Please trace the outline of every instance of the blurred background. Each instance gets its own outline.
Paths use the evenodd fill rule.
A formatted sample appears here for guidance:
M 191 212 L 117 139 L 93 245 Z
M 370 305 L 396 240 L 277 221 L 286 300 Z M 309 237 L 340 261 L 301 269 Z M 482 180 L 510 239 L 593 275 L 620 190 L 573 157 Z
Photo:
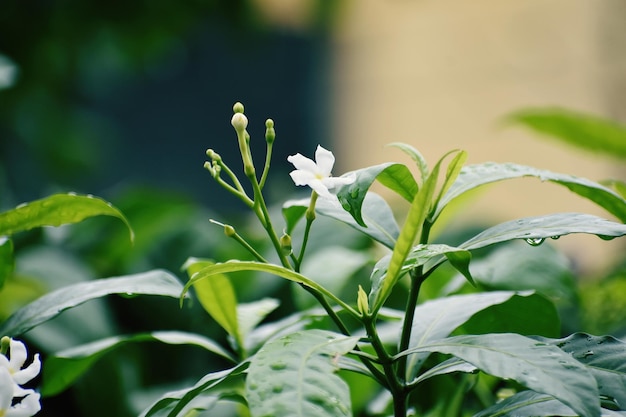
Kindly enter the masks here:
M 615 0 L 436 1 L 432 0 L 239 0 L 151 1 L 5 0 L 0 3 L 0 210 L 56 192 L 92 193 L 110 201 L 127 215 L 138 237 L 131 250 L 125 229 L 94 218 L 87 228 L 72 226 L 71 237 L 65 229 L 34 232 L 16 240 L 19 270 L 26 279 L 36 277 L 46 290 L 75 281 L 162 267 L 177 272 L 187 256 L 210 256 L 220 260 L 238 253 L 206 219 L 243 209 L 238 200 L 225 193 L 202 167 L 207 147 L 216 150 L 235 171 L 241 166 L 231 120 L 233 102 L 244 102 L 257 162 L 264 158 L 264 120 L 274 118 L 277 137 L 269 190 L 277 201 L 294 193 L 286 157 L 297 152 L 312 156 L 318 143 L 334 151 L 337 161 L 334 174 L 392 160 L 411 164 L 406 156 L 385 144 L 404 141 L 419 149 L 432 165 L 449 149 L 467 149 L 470 163 L 514 162 L 597 180 L 625 177 L 623 162 L 543 140 L 531 132 L 502 124 L 503 116 L 525 107 L 560 106 L 626 122 L 626 2 Z M 564 211 L 581 211 L 609 218 L 609 214 L 558 186 L 527 179 L 492 185 L 456 210 L 459 217 L 450 226 L 472 227 L 520 217 Z M 121 331 L 145 330 L 154 325 L 154 317 L 125 299 L 114 303 L 125 315 L 97 312 L 71 335 L 62 332 L 67 323 L 30 334 L 33 341 L 51 350 Z M 593 236 L 569 236 L 554 243 L 565 252 L 580 277 L 608 276 L 622 261 L 623 245 L 616 241 L 606 243 Z M 586 297 L 588 318 L 574 323 L 600 333 L 622 328 L 624 310 L 601 310 L 608 296 L 626 292 L 623 278 Z M 8 282 L 14 307 L 0 300 L 0 318 L 41 290 Z M 175 302 L 159 316 L 161 327 L 180 328 Z M 212 331 L 208 322 L 196 318 L 185 325 Z M 240 290 L 242 299 L 254 299 L 256 286 Z M 102 405 L 109 415 L 126 415 L 127 409 L 114 412 Z M 150 359 L 135 353 L 134 360 L 149 363 Z M 94 329 L 92 317 L 106 317 Z M 117 372 L 103 364 L 99 372 Z M 198 365 L 190 362 L 181 373 Z M 119 319 L 130 313 L 134 321 Z

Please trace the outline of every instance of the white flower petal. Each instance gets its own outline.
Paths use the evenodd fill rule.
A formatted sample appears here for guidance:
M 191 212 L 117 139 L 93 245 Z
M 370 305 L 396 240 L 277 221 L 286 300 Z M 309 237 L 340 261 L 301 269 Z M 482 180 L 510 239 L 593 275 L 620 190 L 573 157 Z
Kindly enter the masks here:
M 315 175 L 309 171 L 301 170 L 295 170 L 291 172 L 290 171 L 290 175 L 295 184 L 299 186 L 309 185 L 310 182 L 316 179 Z
M 26 360 L 27 356 L 27 352 L 24 343 L 17 340 L 11 339 L 10 342 L 10 365 L 13 370 L 16 371 L 20 369 Z
M 11 407 L 13 396 L 13 391 L 14 382 L 7 368 L 0 367 L 0 413 L 5 412 Z
M 295 155 L 288 156 L 287 160 L 294 165 L 297 170 L 310 171 L 308 172 L 316 173 L 318 170 L 316 163 L 310 159 L 304 156 L 299 153 Z
M 40 400 L 40 394 L 30 390 L 31 392 L 25 397 L 20 402 L 9 409 L 6 413 L 6 417 L 30 417 L 36 414 L 41 409 Z
M 333 199 L 335 197 L 330 193 L 328 189 L 321 180 L 315 179 L 308 183 L 308 186 L 314 190 L 320 197 Z
M 14 373 L 13 378 L 16 383 L 21 385 L 27 383 L 38 375 L 41 369 L 41 362 L 38 353 L 34 357 L 33 362 L 27 367 Z
M 330 177 L 335 162 L 335 158 L 333 153 L 318 145 L 315 155 L 316 163 L 320 174 L 325 177 Z

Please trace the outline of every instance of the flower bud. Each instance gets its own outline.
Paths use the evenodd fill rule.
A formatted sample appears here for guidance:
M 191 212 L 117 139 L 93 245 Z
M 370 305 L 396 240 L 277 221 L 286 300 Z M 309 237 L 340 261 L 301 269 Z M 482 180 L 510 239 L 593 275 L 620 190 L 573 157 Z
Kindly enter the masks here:
M 358 290 L 357 303 L 357 307 L 358 311 L 364 315 L 368 315 L 369 313 L 369 308 L 368 297 L 363 288 L 359 284 Z
M 248 120 L 246 116 L 242 113 L 235 113 L 232 118 L 231 121 L 232 126 L 233 126 L 238 133 L 243 133 L 245 130 L 248 124 Z
M 274 142 L 276 134 L 275 133 L 274 127 L 274 123 L 272 119 L 267 119 L 265 125 L 266 123 L 266 130 L 265 137 L 266 141 L 268 144 L 272 144 Z
M 4 355 L 8 352 L 10 344 L 11 339 L 7 336 L 5 336 L 0 339 L 0 354 Z
M 281 235 L 280 242 L 281 249 L 284 255 L 287 256 L 291 255 L 292 251 L 292 243 L 290 235 L 286 234 Z
M 236 235 L 236 232 L 233 226 L 225 224 L 224 227 L 224 234 L 228 237 L 232 237 Z
M 244 107 L 242 103 L 240 102 L 236 102 L 233 106 L 233 112 L 236 113 L 244 113 Z
M 221 156 L 212 149 L 207 149 L 206 154 L 212 161 L 222 161 Z

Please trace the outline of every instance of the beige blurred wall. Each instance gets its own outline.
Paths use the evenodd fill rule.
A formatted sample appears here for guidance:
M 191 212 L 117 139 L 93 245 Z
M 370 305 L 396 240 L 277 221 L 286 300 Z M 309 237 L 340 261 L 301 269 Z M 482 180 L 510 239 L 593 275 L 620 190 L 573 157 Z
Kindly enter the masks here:
M 460 148 L 469 152 L 468 164 L 489 161 L 515 162 L 598 180 L 611 177 L 626 178 L 626 173 L 619 161 L 594 156 L 544 140 L 522 129 L 498 127 L 499 118 L 511 111 L 528 106 L 561 106 L 626 120 L 625 100 L 626 82 L 626 1 L 587 0 L 485 0 L 463 1 L 441 0 L 354 0 L 346 2 L 336 28 L 333 50 L 333 105 L 338 172 L 393 160 L 410 163 L 400 151 L 383 145 L 396 141 L 409 143 L 419 149 L 432 164 L 448 150 Z M 610 218 L 610 214 L 554 185 L 528 179 L 494 185 L 464 209 L 463 221 L 470 221 L 477 216 L 494 221 L 561 211 L 584 211 Z M 619 254 L 623 247 L 618 241 L 608 242 L 590 236 L 561 238 L 557 243 L 585 269 L 604 268 L 608 260 L 604 253 Z

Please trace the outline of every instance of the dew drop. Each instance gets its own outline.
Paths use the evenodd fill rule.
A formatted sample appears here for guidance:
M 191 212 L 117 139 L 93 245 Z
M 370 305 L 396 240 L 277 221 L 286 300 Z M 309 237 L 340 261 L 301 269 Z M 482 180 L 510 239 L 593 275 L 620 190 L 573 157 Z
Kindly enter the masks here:
M 283 390 L 283 385 L 276 385 L 272 387 L 272 392 L 277 393 L 281 393 Z
M 594 355 L 594 352 L 591 350 L 584 352 L 582 355 L 583 358 L 587 358 Z
M 616 236 L 602 235 L 598 235 L 598 237 L 599 237 L 603 240 L 607 241 L 612 240 L 616 238 Z
M 545 238 L 528 238 L 524 240 L 530 245 L 533 246 L 538 246 L 542 244 L 545 240 Z
M 287 364 L 286 363 L 281 361 L 282 362 L 276 362 L 271 364 L 270 367 L 273 370 L 282 370 L 286 368 L 287 366 Z
M 551 239 L 553 240 L 557 240 L 562 236 L 558 235 L 554 235 L 556 236 L 551 236 Z

